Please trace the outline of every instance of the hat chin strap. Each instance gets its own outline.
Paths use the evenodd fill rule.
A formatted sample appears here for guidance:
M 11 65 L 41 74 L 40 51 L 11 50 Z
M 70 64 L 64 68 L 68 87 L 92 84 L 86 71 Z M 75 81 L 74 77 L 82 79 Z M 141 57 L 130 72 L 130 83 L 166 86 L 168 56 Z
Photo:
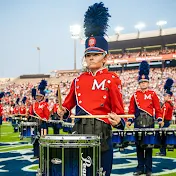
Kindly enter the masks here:
M 41 102 L 44 98 L 42 95 L 41 97 L 39 100 L 36 101 Z

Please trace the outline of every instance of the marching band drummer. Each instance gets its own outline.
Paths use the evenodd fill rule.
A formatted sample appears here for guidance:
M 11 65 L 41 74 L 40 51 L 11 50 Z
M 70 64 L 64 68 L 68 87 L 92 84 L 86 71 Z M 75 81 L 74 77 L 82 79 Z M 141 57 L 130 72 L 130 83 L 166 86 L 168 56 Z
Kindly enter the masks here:
M 2 121 L 3 111 L 3 107 L 1 101 L 2 97 L 3 99 L 4 93 L 5 92 L 1 92 L 0 95 L 0 125 L 2 125 Z
M 20 98 L 17 98 L 16 101 L 15 106 L 13 110 L 13 114 L 17 117 L 19 117 L 18 113 L 19 115 L 19 104 Z M 19 120 L 18 122 L 15 118 L 14 120 L 14 125 L 13 123 L 14 131 L 14 132 L 18 132 L 18 126 Z
M 138 79 L 139 85 L 139 89 L 135 92 L 131 98 L 129 108 L 129 114 L 133 114 L 135 115 L 135 119 L 128 119 L 128 122 L 126 122 L 127 127 L 129 127 L 134 121 L 134 127 L 137 128 L 154 128 L 154 115 L 155 115 L 157 119 L 159 124 L 163 126 L 160 104 L 158 97 L 154 91 L 153 90 L 149 90 L 149 65 L 146 61 L 142 61 L 139 68 L 139 75 Z M 144 174 L 144 169 L 146 172 L 146 176 L 151 176 L 152 172 L 152 148 L 147 148 L 145 149 L 141 147 L 137 142 L 136 144 L 136 148 L 138 164 L 136 171 L 133 175 L 136 176 Z M 155 114 L 154 113 L 155 110 Z
M 57 113 L 57 112 L 59 105 L 58 99 L 57 97 L 53 107 L 52 112 L 53 120 L 59 120 L 60 118 Z M 60 129 L 59 129 L 57 124 L 53 124 L 53 133 L 55 134 L 59 134 L 60 130 L 59 132 Z
M 38 117 L 39 119 L 40 117 L 39 123 L 41 119 L 41 124 L 39 124 L 39 129 L 40 136 L 41 135 L 46 135 L 48 133 L 48 129 L 47 122 L 49 118 L 50 114 L 48 106 L 48 104 L 45 100 L 45 90 L 44 92 L 46 85 L 47 87 L 47 82 L 44 80 L 42 80 L 39 85 L 38 87 L 39 93 L 38 93 L 35 95 L 34 96 L 34 92 L 32 92 L 32 96 L 35 97 L 36 101 L 33 104 L 32 108 L 30 110 L 30 115 L 33 115 Z M 34 151 L 34 155 L 33 159 L 35 158 L 39 158 L 39 135 L 36 135 L 33 144 Z
M 75 124 L 72 131 L 81 134 L 93 134 L 97 135 L 101 137 L 101 165 L 106 173 L 106 176 L 110 176 L 111 171 L 112 167 L 113 157 L 112 132 L 111 126 L 123 129 L 125 124 L 124 120 L 120 118 L 117 114 L 124 114 L 123 102 L 121 92 L 121 82 L 118 76 L 114 73 L 108 71 L 104 66 L 107 59 L 108 53 L 108 43 L 103 36 L 104 36 L 108 26 L 108 19 L 110 16 L 108 12 L 108 8 L 105 8 L 102 2 L 90 6 L 88 10 L 85 14 L 84 24 L 85 30 L 85 34 L 87 38 L 85 44 L 85 50 L 84 54 L 85 60 L 87 67 L 87 71 L 72 81 L 70 91 L 65 100 L 63 104 L 63 108 L 58 108 L 58 115 L 62 117 L 62 116 L 67 114 L 69 117 L 72 108 L 76 106 L 76 115 L 104 115 L 108 118 L 96 119 L 83 119 L 75 118 Z
M 167 129 L 170 125 L 172 121 L 172 119 L 174 107 L 173 103 L 171 99 L 173 94 L 171 90 L 172 86 L 174 82 L 171 78 L 168 78 L 166 81 L 165 85 L 164 86 L 164 103 L 162 107 L 162 115 L 164 123 L 164 126 L 160 126 Z M 160 148 L 160 152 L 158 153 L 155 154 L 161 156 L 166 156 L 166 149 L 167 148 L 164 147 Z
M 23 119 L 27 117 L 27 112 L 25 104 L 27 99 L 28 98 L 24 97 L 23 98 L 19 107 L 19 113 L 21 117 L 21 121 L 25 120 Z M 21 128 L 20 126 L 19 129 L 19 130 L 22 135 L 22 133 Z M 22 139 L 22 136 L 21 134 L 20 139 Z M 27 119 L 26 118 L 26 120 L 27 120 Z
M 24 96 L 21 102 L 21 104 L 19 108 L 19 114 L 23 116 L 24 118 L 27 114 L 27 111 L 25 103 L 26 103 L 27 98 L 25 97 Z

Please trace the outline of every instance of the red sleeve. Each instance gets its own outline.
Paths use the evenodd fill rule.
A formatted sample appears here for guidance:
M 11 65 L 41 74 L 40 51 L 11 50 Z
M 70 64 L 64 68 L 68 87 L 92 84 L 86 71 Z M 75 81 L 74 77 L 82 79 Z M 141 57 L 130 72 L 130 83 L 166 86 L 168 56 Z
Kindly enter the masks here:
M 111 85 L 110 94 L 111 100 L 110 98 L 112 111 L 113 112 L 120 115 L 120 114 L 124 114 L 124 109 L 122 97 L 121 90 L 121 83 L 120 79 L 116 76 L 117 77 L 112 80 L 114 80 Z
M 25 115 L 27 112 L 27 108 L 25 106 L 24 113 Z
M 29 113 L 30 115 L 34 115 L 33 106 L 32 104 L 29 109 Z
M 43 109 L 44 118 L 46 118 L 48 120 L 50 116 L 49 106 L 48 103 L 45 103 L 45 105 Z
M 2 116 L 3 110 L 3 108 L 1 104 L 0 106 L 0 116 Z
M 162 108 L 161 110 L 162 114 L 162 118 L 165 118 L 166 114 L 167 114 L 169 109 L 169 105 L 166 103 L 165 103 Z
M 160 104 L 158 97 L 154 91 L 154 93 L 152 98 L 153 104 L 153 106 L 155 110 L 155 114 L 157 119 L 160 118 L 162 118 L 162 114 Z
M 76 104 L 75 88 L 75 81 L 74 79 L 71 85 L 70 91 L 66 97 L 63 104 L 61 105 L 66 108 L 67 108 L 67 110 L 71 111 L 71 110 Z
M 129 114 L 135 114 L 135 102 L 134 95 L 133 95 L 130 100 L 129 108 L 128 113 Z

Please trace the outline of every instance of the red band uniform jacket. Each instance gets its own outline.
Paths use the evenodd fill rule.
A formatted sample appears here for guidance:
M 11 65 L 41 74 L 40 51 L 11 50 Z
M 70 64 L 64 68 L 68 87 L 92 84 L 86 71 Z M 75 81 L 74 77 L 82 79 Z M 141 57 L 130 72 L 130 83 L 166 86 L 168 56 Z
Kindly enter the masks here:
M 35 115 L 41 118 L 41 120 L 44 119 L 42 120 L 47 120 L 48 122 L 50 115 L 49 106 L 47 102 L 43 101 L 39 102 L 34 102 L 32 106 L 30 107 L 30 111 L 29 109 L 31 115 Z
M 158 121 L 162 121 L 162 114 L 160 104 L 158 97 L 154 91 L 152 90 L 147 90 L 144 92 L 140 91 L 142 90 L 137 90 L 132 96 L 130 102 L 129 109 L 128 113 L 130 114 L 134 114 L 136 118 L 137 116 L 137 110 L 135 109 L 138 109 L 144 112 L 145 112 L 154 118 L 154 115 Z M 132 123 L 134 119 L 128 119 L 128 121 L 130 121 Z
M 72 108 L 76 106 L 76 110 L 75 114 L 78 115 L 106 115 L 109 113 L 113 112 L 120 115 L 120 114 L 124 114 L 124 110 L 121 91 L 121 82 L 117 75 L 114 73 L 110 72 L 106 69 L 100 69 L 102 70 L 98 70 L 93 76 L 92 72 L 86 72 L 82 74 L 73 81 L 71 85 L 70 91 L 65 100 L 63 104 L 63 105 L 67 110 L 69 115 Z M 108 124 L 110 124 L 109 120 L 107 118 L 103 118 L 101 119 L 97 119 L 103 121 Z M 121 119 L 121 123 L 120 125 L 124 126 L 124 119 Z M 81 119 L 75 119 L 75 123 L 76 122 Z
M 163 104 L 162 109 L 162 116 L 164 119 L 165 120 L 171 121 L 172 119 L 174 107 L 173 103 L 171 101 L 167 101 Z

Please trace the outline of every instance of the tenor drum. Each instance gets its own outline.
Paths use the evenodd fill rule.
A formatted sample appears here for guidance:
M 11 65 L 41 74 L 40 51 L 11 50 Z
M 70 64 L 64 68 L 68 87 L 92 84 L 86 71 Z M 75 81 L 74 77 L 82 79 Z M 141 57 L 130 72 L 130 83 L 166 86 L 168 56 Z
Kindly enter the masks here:
M 125 146 L 128 145 L 135 145 L 136 141 L 136 135 L 138 131 L 139 130 L 133 129 L 131 130 L 125 130 L 123 133 L 123 143 Z
M 28 137 L 35 136 L 37 132 L 37 130 L 38 124 L 35 122 L 22 122 L 20 123 L 21 131 L 21 137 Z
M 12 126 L 19 124 L 20 120 L 20 117 L 12 117 Z
M 97 174 L 100 168 L 100 139 L 98 136 L 94 135 L 45 135 L 47 136 L 42 136 L 40 139 L 40 168 L 38 172 L 38 175 L 47 176 L 97 176 Z
M 112 141 L 115 146 L 118 147 L 122 147 L 123 135 L 123 130 L 115 130 L 117 131 L 113 131 L 112 137 Z
M 145 148 L 160 148 L 162 144 L 161 139 L 162 141 L 162 131 L 159 127 L 159 129 L 155 128 L 142 128 L 144 129 L 139 129 L 138 133 L 142 132 L 142 137 L 141 146 Z
M 176 148 L 176 129 L 172 128 L 162 128 L 162 129 L 164 133 L 164 144 L 166 148 Z

